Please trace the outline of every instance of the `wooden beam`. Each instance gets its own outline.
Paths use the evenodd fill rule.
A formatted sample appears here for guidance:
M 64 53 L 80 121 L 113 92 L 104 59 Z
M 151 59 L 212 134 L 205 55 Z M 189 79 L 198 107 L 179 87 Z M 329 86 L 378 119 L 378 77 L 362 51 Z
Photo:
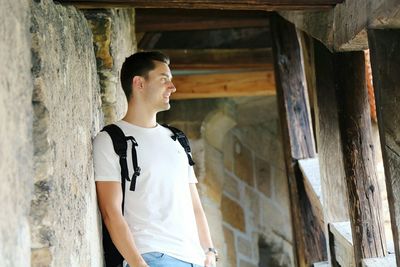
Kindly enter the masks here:
M 367 32 L 367 28 L 400 28 L 400 2 L 397 0 L 353 0 L 351 1 L 345 1 L 334 8 L 326 11 L 318 12 L 309 12 L 305 11 L 293 12 L 283 11 L 279 13 L 291 22 L 295 24 L 297 28 L 303 30 L 316 39 L 324 43 L 327 47 L 333 51 L 360 51 L 368 48 Z
M 277 85 L 277 94 L 280 118 L 282 129 L 283 141 L 291 204 L 292 225 L 294 238 L 293 245 L 297 263 L 293 265 L 303 267 L 309 266 L 313 263 L 322 261 L 326 259 L 325 239 L 323 230 L 324 226 L 319 215 L 315 213 L 311 198 L 306 192 L 303 178 L 298 166 L 297 160 L 315 157 L 315 148 L 309 111 L 307 90 L 306 86 L 304 70 L 302 64 L 301 52 L 299 42 L 294 25 L 287 22 L 277 15 L 271 16 L 271 28 L 273 43 L 275 74 Z
M 334 72 L 338 91 L 339 121 L 339 125 L 341 136 L 349 205 L 349 212 L 353 239 L 355 263 L 357 267 L 361 267 L 363 258 L 381 257 L 387 253 L 386 248 L 386 243 L 381 215 L 381 198 L 374 161 L 373 142 L 371 135 L 371 123 L 369 106 L 365 75 L 365 61 L 363 52 L 350 52 L 335 54 L 335 61 Z
M 205 30 L 231 28 L 267 27 L 269 26 L 267 13 L 262 11 L 248 11 L 226 10 L 202 10 L 172 9 L 136 9 L 136 15 L 135 13 L 136 22 L 135 27 L 137 32 L 152 32 L 173 31 L 196 30 Z
M 262 0 L 239 0 L 235 1 L 221 0 L 172 0 L 168 1 L 162 0 L 155 0 L 151 1 L 145 0 L 60 0 L 61 3 L 68 4 L 72 4 L 79 8 L 109 8 L 124 7 L 147 8 L 174 8 L 197 9 L 215 9 L 238 10 L 264 10 L 268 11 L 283 10 L 304 10 L 302 9 L 313 10 L 329 9 L 338 3 L 343 2 L 343 0 Z
M 321 177 L 321 184 L 323 200 L 325 224 L 327 228 L 329 223 L 349 221 L 347 192 L 340 132 L 339 128 L 338 113 L 334 75 L 334 55 L 321 43 L 315 40 L 314 42 L 315 64 L 316 87 L 315 94 L 314 110 L 316 115 L 316 125 L 318 154 Z M 333 246 L 329 246 L 329 260 L 332 266 L 337 266 L 335 256 L 335 252 Z M 333 240 L 329 239 L 329 244 L 333 244 Z M 328 231 L 328 238 L 330 236 Z
M 182 50 L 160 50 L 170 57 L 170 67 L 174 70 L 188 70 L 208 69 L 212 70 L 216 69 L 221 70 L 244 69 L 273 70 L 272 52 L 272 48 L 262 48 L 258 49 L 204 49 Z
M 400 77 L 398 73 L 400 66 L 400 57 L 398 53 L 400 49 L 400 30 L 370 30 L 368 33 L 374 85 L 380 138 L 385 171 L 386 183 L 393 236 L 397 265 L 400 266 L 400 163 L 400 145 L 398 140 L 400 140 L 400 107 L 399 103 L 400 95 Z
M 194 75 L 189 75 L 175 76 L 172 81 L 178 90 L 172 95 L 172 99 L 184 99 L 207 98 L 232 97 L 241 96 L 250 96 L 273 95 L 275 94 L 275 86 L 274 75 L 272 71 L 259 71 L 255 72 L 244 72 L 220 74 Z

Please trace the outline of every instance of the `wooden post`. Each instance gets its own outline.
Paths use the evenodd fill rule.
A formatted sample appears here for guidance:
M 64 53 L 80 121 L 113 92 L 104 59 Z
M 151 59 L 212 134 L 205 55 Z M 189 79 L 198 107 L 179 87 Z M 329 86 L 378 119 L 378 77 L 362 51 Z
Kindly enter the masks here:
M 374 161 L 373 143 L 371 135 L 371 122 L 365 76 L 365 61 L 363 51 L 335 54 L 335 79 L 338 91 L 337 97 L 339 108 L 339 124 L 341 135 L 349 205 L 349 211 L 353 241 L 354 253 L 356 266 L 361 267 L 361 260 L 364 258 L 379 257 L 386 255 L 386 242 L 381 217 L 381 200 Z
M 318 151 L 321 179 L 321 184 L 323 200 L 325 224 L 327 228 L 329 223 L 349 221 L 348 208 L 347 189 L 345 179 L 345 175 L 338 117 L 338 112 L 335 83 L 334 78 L 334 56 L 323 44 L 314 39 L 315 68 L 316 82 L 316 93 L 314 109 L 316 116 L 316 122 Z M 331 266 L 336 266 L 334 247 L 329 246 Z M 333 246 L 333 239 L 328 243 Z
M 397 266 L 400 266 L 400 242 L 399 238 L 400 226 L 400 127 L 400 77 L 399 73 L 400 67 L 400 30 L 370 30 L 368 33 L 375 94 L 379 128 L 386 180 L 389 208 L 390 212 Z
M 293 228 L 294 246 L 297 262 L 296 266 L 304 267 L 326 259 L 325 238 L 323 230 L 323 222 L 321 222 L 321 214 L 316 214 L 311 201 L 306 192 L 303 178 L 298 166 L 297 160 L 315 157 L 315 150 L 308 104 L 308 98 L 300 47 L 295 27 L 290 23 L 275 14 L 271 18 L 271 28 L 273 40 L 273 50 L 278 103 L 281 123 L 285 158 L 291 202 L 292 228 Z

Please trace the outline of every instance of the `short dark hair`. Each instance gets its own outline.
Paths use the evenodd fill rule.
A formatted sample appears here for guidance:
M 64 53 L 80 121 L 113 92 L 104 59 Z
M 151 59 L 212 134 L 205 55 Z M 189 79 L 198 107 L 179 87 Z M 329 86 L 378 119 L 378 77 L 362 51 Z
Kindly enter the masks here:
M 146 51 L 144 52 L 138 52 L 125 59 L 125 61 L 121 68 L 121 75 L 120 73 L 121 84 L 128 101 L 132 94 L 132 80 L 134 76 L 141 76 L 147 78 L 148 73 L 156 67 L 154 61 L 157 61 L 165 63 L 169 65 L 169 57 L 162 53 L 158 51 Z

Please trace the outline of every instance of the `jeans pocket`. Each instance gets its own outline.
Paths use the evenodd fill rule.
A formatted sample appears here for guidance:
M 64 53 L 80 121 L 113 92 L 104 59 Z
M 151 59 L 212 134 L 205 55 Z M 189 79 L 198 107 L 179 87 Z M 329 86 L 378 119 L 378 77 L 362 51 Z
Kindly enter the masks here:
M 165 254 L 166 253 L 154 252 L 149 252 L 141 255 L 147 264 L 150 265 L 152 263 L 158 262 L 158 261 L 162 260 Z

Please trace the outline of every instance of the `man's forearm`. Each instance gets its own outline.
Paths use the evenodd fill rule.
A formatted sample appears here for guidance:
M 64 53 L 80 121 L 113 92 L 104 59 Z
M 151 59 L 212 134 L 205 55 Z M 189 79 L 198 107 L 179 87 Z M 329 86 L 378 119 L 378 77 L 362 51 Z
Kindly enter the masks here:
M 119 215 L 120 216 L 114 216 L 110 218 L 104 220 L 106 226 L 110 234 L 112 240 L 114 244 L 118 250 L 131 267 L 142 267 L 147 265 L 141 256 L 136 246 L 131 232 L 126 221 L 123 216 Z

